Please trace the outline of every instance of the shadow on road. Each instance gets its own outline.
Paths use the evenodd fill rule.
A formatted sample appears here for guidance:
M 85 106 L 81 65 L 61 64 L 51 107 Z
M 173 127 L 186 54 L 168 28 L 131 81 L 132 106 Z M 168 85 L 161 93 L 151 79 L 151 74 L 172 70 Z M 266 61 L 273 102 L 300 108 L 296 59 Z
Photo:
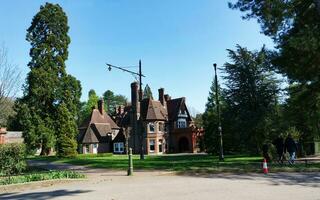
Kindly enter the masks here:
M 200 174 L 202 173 L 196 174 L 184 173 L 178 175 L 185 176 L 199 177 L 206 178 L 214 178 L 236 180 L 258 180 L 265 181 L 269 182 L 269 184 L 277 186 L 278 185 L 296 185 L 310 187 L 320 187 L 320 173 L 316 172 L 311 172 L 309 173 L 270 173 L 266 175 L 262 174 L 253 174 L 255 173 L 249 174 L 223 174 L 225 173 L 217 174 Z
M 53 191 L 43 192 L 38 192 L 22 193 L 24 194 L 18 193 L 10 193 L 0 194 L 0 199 L 13 200 L 43 200 L 50 199 L 58 197 L 62 197 L 73 196 L 79 194 L 85 193 L 92 192 L 91 190 L 76 190 L 72 191 L 64 190 L 57 190 Z

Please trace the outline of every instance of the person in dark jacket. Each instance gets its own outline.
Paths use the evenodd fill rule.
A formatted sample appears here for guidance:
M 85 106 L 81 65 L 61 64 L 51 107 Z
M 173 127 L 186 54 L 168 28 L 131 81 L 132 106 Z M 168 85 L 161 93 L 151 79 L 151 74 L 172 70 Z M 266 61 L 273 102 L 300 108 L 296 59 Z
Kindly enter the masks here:
M 283 137 L 280 135 L 274 140 L 273 144 L 275 145 L 278 157 L 278 161 L 279 163 L 283 163 L 284 151 L 285 150 L 284 141 Z
M 287 151 L 289 153 L 290 157 L 288 162 L 291 164 L 293 164 L 294 163 L 297 149 L 297 146 L 291 134 L 289 134 L 285 141 L 285 152 Z
M 263 156 L 269 164 L 270 160 L 271 161 L 269 154 L 269 145 L 267 144 L 265 144 L 262 146 Z

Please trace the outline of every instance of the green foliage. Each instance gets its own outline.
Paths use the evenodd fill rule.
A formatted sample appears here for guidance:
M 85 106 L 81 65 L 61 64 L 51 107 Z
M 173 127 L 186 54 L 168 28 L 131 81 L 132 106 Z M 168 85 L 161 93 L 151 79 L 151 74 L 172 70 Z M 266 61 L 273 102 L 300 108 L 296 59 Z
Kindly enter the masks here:
M 263 31 L 266 35 L 271 36 L 278 45 L 279 52 L 276 59 L 279 68 L 288 75 L 291 80 L 295 80 L 300 82 L 311 81 L 317 81 L 317 74 L 320 67 L 318 59 L 314 59 L 320 56 L 319 50 L 320 46 L 320 0 L 294 0 L 290 1 L 276 0 L 268 0 L 264 1 L 256 0 L 239 0 L 238 2 L 230 6 L 235 9 L 239 9 L 247 14 L 244 18 L 256 18 L 261 25 Z
M 301 134 L 299 130 L 298 130 L 294 127 L 290 127 L 283 133 L 283 137 L 285 138 L 288 137 L 288 136 L 290 133 L 292 137 L 295 141 L 299 141 L 301 137 Z
M 81 123 L 90 116 L 91 113 L 93 108 L 97 108 L 97 106 L 99 98 L 96 93 L 95 90 L 91 89 L 88 93 L 88 98 L 87 102 L 83 102 L 81 108 L 79 120 L 79 123 Z
M 16 176 L 12 177 L 9 179 L 0 179 L 0 185 L 6 185 L 11 184 L 24 183 L 38 181 L 50 180 L 57 179 L 76 179 L 85 178 L 85 175 L 73 171 L 69 171 L 65 170 L 63 171 L 59 171 L 39 172 L 34 172 L 23 175 Z
M 72 114 L 68 109 L 66 105 L 66 104 L 63 103 L 59 105 L 57 119 L 57 131 L 58 135 L 57 146 L 57 155 L 60 157 L 72 157 L 76 156 L 77 152 L 77 144 L 76 140 L 77 130 L 77 126 Z
M 218 118 L 216 108 L 215 91 L 216 93 L 215 82 L 214 80 L 210 88 L 208 99 L 206 105 L 206 109 L 202 116 L 203 126 L 205 130 L 204 141 L 204 145 L 207 152 L 213 154 L 217 154 L 219 149 L 218 146 L 219 145 L 218 140 Z M 218 101 L 222 104 L 224 103 L 223 98 L 222 100 L 221 95 L 219 95 L 220 101 Z
M 25 156 L 26 156 L 25 151 L 25 146 L 22 144 L 0 144 L 0 172 L 5 175 L 10 177 L 10 176 L 18 174 L 22 172 L 26 167 Z
M 71 120 L 76 121 L 78 117 L 81 92 L 80 82 L 66 72 L 65 62 L 68 57 L 68 47 L 70 40 L 68 33 L 69 28 L 67 23 L 68 19 L 61 7 L 57 4 L 46 3 L 34 17 L 30 26 L 27 30 L 26 40 L 31 44 L 30 54 L 31 60 L 28 65 L 30 68 L 24 87 L 24 95 L 16 103 L 15 109 L 18 114 L 15 123 L 23 133 L 28 150 L 28 152 L 32 152 L 37 148 L 41 148 L 41 155 L 46 155 L 50 153 L 50 150 L 56 146 L 56 141 L 66 140 L 72 147 L 75 140 L 73 134 L 68 135 L 58 132 L 68 128 L 59 128 L 62 127 L 68 127 Z M 69 121 L 58 121 L 60 116 L 59 110 L 60 104 L 66 104 Z
M 118 106 L 122 105 L 126 105 L 127 103 L 127 98 L 125 96 L 121 95 L 116 95 L 110 90 L 106 90 L 108 91 L 104 92 L 103 97 L 105 105 L 104 107 L 105 107 L 106 112 L 111 113 L 115 112 L 117 107 Z
M 247 14 L 243 18 L 256 18 L 260 24 L 263 32 L 268 36 L 272 37 L 277 46 L 277 50 L 272 54 L 272 61 L 275 67 L 281 72 L 288 76 L 291 85 L 288 89 L 289 94 L 289 98 L 285 105 L 284 116 L 288 121 L 287 126 L 295 126 L 298 130 L 302 132 L 302 141 L 309 142 L 320 136 L 320 129 L 319 125 L 320 115 L 320 83 L 319 79 L 320 63 L 320 29 L 320 0 L 294 0 L 290 1 L 276 0 L 268 0 L 264 1 L 256 0 L 239 0 L 234 4 L 230 4 L 230 8 L 237 9 Z
M 143 92 L 143 99 L 148 98 L 149 98 L 153 99 L 153 95 L 151 89 L 147 83 L 146 85 Z
M 271 141 L 278 131 L 280 126 L 275 121 L 278 117 L 277 95 L 279 90 L 277 81 L 274 74 L 270 69 L 272 69 L 268 53 L 263 47 L 260 51 L 254 52 L 249 51 L 245 48 L 238 46 L 236 50 L 228 50 L 231 63 L 225 63 L 223 70 L 224 70 L 226 86 L 218 95 L 221 111 L 221 119 L 224 149 L 225 153 L 248 153 L 260 154 L 262 146 L 265 142 Z M 215 98 L 215 85 L 213 80 L 210 90 L 205 112 L 203 115 L 203 123 L 205 130 L 205 145 L 208 152 L 215 153 L 219 153 L 219 144 L 218 121 L 217 110 Z
M 267 51 L 263 48 L 257 52 L 251 52 L 246 49 L 238 45 L 236 51 L 228 50 L 230 59 L 232 60 L 232 63 L 226 63 L 224 66 L 226 75 L 224 78 L 226 82 L 225 97 L 230 117 L 228 117 L 230 127 L 229 131 L 231 131 L 239 145 L 239 150 L 243 151 L 243 150 L 255 153 L 259 153 L 262 145 L 268 137 L 270 133 L 271 122 L 274 114 L 277 102 L 278 84 L 274 74 L 269 70 L 271 65 L 267 55 Z

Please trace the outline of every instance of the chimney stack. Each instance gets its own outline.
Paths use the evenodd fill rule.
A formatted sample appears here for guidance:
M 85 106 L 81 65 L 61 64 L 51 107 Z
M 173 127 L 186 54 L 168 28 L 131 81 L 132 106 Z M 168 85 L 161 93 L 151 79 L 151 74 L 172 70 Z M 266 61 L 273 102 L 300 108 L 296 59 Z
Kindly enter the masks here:
M 140 113 L 140 109 L 139 94 L 139 87 L 137 82 L 133 82 L 132 84 L 131 82 L 131 104 L 135 111 L 136 115 L 139 113 Z
M 138 93 L 138 84 L 137 82 L 133 82 L 132 84 L 131 82 L 131 105 L 133 106 L 137 106 L 139 100 Z
M 104 102 L 102 97 L 98 102 L 98 109 L 101 115 L 103 115 L 104 109 Z
M 158 89 L 159 100 L 164 107 L 166 102 L 165 100 L 164 93 L 164 88 L 159 88 L 161 89 Z
M 121 104 L 118 108 L 118 114 L 123 114 L 124 112 L 124 106 L 122 105 Z

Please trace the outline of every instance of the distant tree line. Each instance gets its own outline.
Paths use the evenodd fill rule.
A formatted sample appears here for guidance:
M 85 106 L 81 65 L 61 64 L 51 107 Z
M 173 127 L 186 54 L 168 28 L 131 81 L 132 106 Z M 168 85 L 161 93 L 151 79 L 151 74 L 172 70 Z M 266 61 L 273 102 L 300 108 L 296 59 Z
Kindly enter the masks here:
M 101 98 L 104 100 L 104 107 L 105 111 L 111 115 L 113 115 L 116 111 L 117 107 L 121 105 L 125 106 L 126 105 L 128 100 L 127 99 L 124 95 L 116 94 L 110 90 L 108 90 L 104 92 L 102 97 L 99 97 L 96 93 L 95 90 L 91 89 L 88 93 L 88 100 L 85 102 L 81 102 L 81 107 L 79 119 L 79 125 L 84 120 L 90 117 L 91 112 L 93 108 L 97 108 L 98 106 L 98 100 Z

